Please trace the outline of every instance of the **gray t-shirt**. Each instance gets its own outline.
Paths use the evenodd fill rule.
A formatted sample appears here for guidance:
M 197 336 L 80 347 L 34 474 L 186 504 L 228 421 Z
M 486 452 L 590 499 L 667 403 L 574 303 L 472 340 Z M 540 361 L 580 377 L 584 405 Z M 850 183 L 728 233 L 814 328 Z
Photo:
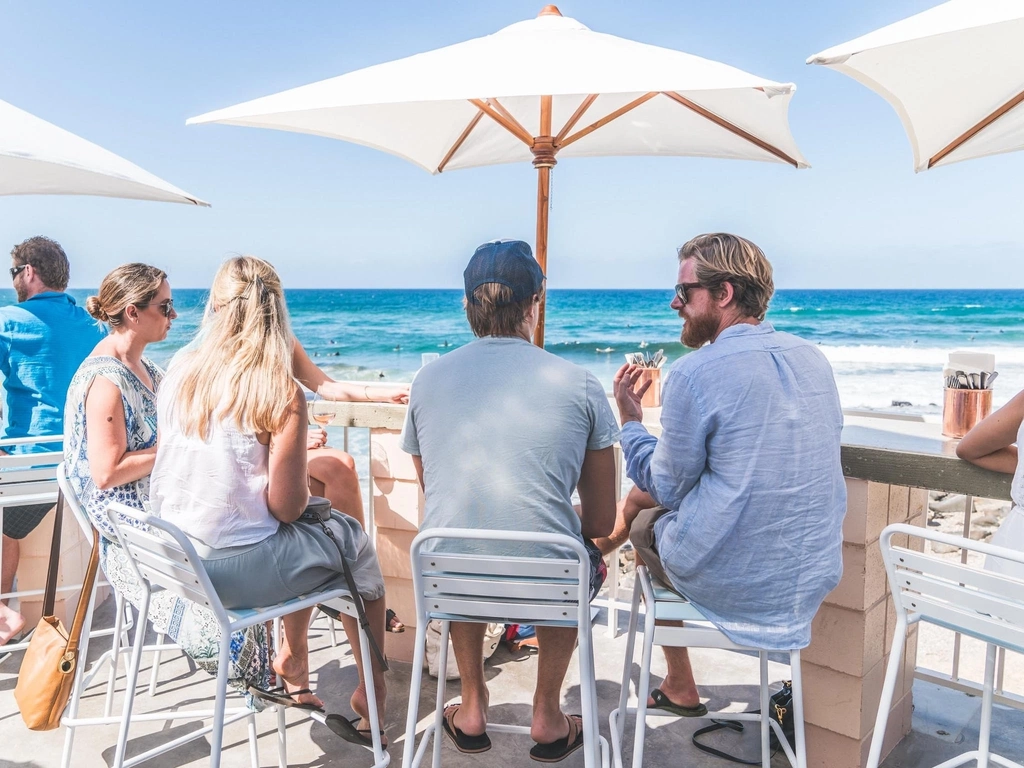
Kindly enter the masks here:
M 401 448 L 422 458 L 426 506 L 421 529 L 454 527 L 562 533 L 581 540 L 581 522 L 571 503 L 586 451 L 603 449 L 618 442 L 619 430 L 602 387 L 591 373 L 519 338 L 491 337 L 478 339 L 423 367 L 413 381 Z M 457 550 L 481 555 L 535 556 L 558 554 L 555 548 L 517 543 L 498 545 L 468 543 Z

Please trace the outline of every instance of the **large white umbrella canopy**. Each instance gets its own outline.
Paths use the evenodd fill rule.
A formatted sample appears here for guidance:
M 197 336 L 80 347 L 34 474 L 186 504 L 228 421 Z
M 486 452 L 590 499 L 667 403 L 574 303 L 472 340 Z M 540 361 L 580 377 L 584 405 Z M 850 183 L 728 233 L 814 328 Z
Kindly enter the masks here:
M 714 61 L 597 32 L 547 6 L 537 18 L 508 26 L 495 34 L 368 68 L 191 118 L 188 124 L 215 123 L 287 130 L 345 140 L 397 155 L 432 173 L 494 164 L 530 161 L 539 169 L 536 256 L 546 271 L 549 173 L 557 158 L 623 155 L 662 155 L 714 157 L 784 163 L 800 168 L 808 167 L 788 128 L 788 109 L 795 85 L 771 81 Z M 536 342 L 543 342 L 543 315 Z
M 1024 30 L 1024 3 L 1020 0 L 954 0 L 809 57 L 807 63 L 827 66 L 854 78 L 886 99 L 898 114 L 913 147 L 915 171 L 1024 148 Z
M 0 101 L 0 195 L 54 194 L 103 196 L 180 203 L 205 206 L 209 204 L 157 177 L 125 159 L 8 103 Z

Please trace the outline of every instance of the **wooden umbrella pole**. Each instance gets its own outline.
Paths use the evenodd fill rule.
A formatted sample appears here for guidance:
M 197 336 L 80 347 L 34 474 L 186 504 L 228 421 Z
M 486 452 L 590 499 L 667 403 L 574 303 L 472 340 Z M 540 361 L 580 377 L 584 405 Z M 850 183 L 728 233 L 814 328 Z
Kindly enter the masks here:
M 547 273 L 547 254 L 549 215 L 550 181 L 551 168 L 556 164 L 556 150 L 551 128 L 552 96 L 542 96 L 540 108 L 540 135 L 535 137 L 531 149 L 534 156 L 533 164 L 538 171 L 537 214 L 536 244 L 535 255 L 542 272 Z M 544 345 L 545 309 L 546 299 L 541 302 L 539 309 L 539 320 L 534 339 L 535 344 L 540 347 Z

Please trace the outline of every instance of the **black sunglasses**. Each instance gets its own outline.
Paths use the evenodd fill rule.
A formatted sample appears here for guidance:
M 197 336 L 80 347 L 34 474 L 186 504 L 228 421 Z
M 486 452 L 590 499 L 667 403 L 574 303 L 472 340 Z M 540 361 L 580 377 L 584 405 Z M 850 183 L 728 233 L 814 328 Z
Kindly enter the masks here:
M 702 287 L 702 284 L 698 282 L 691 282 L 687 283 L 680 283 L 675 286 L 675 293 L 681 304 L 685 305 L 688 301 L 688 291 L 693 288 Z
M 158 310 L 166 318 L 170 318 L 174 311 L 173 300 L 169 299 L 159 304 L 155 305 Z M 144 305 L 135 305 L 139 309 L 145 309 L 152 305 L 148 303 Z
M 29 266 L 28 264 L 20 265 L 19 266 L 10 268 L 9 270 L 12 280 L 15 279 L 18 274 Z

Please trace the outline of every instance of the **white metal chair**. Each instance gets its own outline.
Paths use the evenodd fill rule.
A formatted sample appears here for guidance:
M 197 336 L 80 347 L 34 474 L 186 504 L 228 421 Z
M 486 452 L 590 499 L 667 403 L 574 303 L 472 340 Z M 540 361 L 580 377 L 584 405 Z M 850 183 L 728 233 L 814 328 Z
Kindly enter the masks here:
M 895 524 L 884 529 L 879 541 L 896 610 L 896 626 L 867 764 L 868 768 L 877 768 L 880 761 L 883 738 L 900 668 L 908 627 L 920 621 L 931 623 L 986 642 L 987 650 L 978 748 L 946 761 L 935 768 L 950 768 L 974 760 L 980 768 L 986 768 L 990 763 L 1021 768 L 1021 764 L 992 753 L 990 747 L 996 650 L 1000 647 L 1024 653 L 1024 581 L 894 544 L 894 537 L 904 535 L 914 538 L 953 546 L 1024 566 L 1024 553 L 903 524 Z
M 417 623 L 402 768 L 417 768 L 433 738 L 432 767 L 440 768 L 441 734 L 445 700 L 450 621 L 482 623 L 497 621 L 545 626 L 576 627 L 578 634 L 585 765 L 589 768 L 608 767 L 608 743 L 599 733 L 594 655 L 591 628 L 589 555 L 578 540 L 560 534 L 460 529 L 427 529 L 416 535 L 410 550 Z M 426 543 L 441 540 L 509 541 L 559 545 L 574 556 L 563 558 L 483 557 L 420 551 Z M 430 620 L 440 620 L 441 629 L 437 696 L 433 722 L 426 727 L 417 750 L 415 744 L 427 627 Z M 530 727 L 488 723 L 488 731 L 529 735 Z
M 62 452 L 47 450 L 42 452 L 6 455 L 0 452 L 0 528 L 2 524 L 5 508 L 38 504 L 56 504 L 58 492 L 56 478 L 56 469 L 63 457 Z M 64 438 L 59 435 L 50 437 L 33 437 L 0 439 L 0 448 L 5 450 L 17 446 L 60 443 Z M 43 589 L 19 590 L 0 594 L 0 599 L 19 598 L 42 595 Z M 0 661 L 7 659 L 7 654 L 27 648 L 28 638 L 20 642 L 6 644 L 0 648 Z M 58 586 L 58 591 L 69 592 L 80 588 L 81 584 Z
M 356 608 L 347 589 L 337 589 L 312 594 L 272 606 L 240 610 L 228 610 L 222 605 L 190 540 L 174 525 L 157 517 L 117 504 L 111 504 L 108 513 L 132 568 L 144 589 L 128 673 L 127 688 L 114 763 L 115 768 L 132 766 L 206 734 L 211 734 L 210 767 L 220 766 L 224 725 L 243 719 L 248 719 L 251 762 L 256 767 L 258 759 L 254 713 L 246 707 L 230 710 L 226 708 L 227 680 L 230 644 L 224 641 L 233 632 L 323 603 L 348 615 L 357 616 Z M 177 711 L 171 719 L 213 718 L 209 725 L 127 760 L 124 755 L 131 721 L 169 719 L 166 712 L 138 715 L 132 712 L 151 595 L 162 588 L 207 608 L 217 617 L 221 632 L 214 711 Z M 382 749 L 375 693 L 372 659 L 364 631 L 360 628 L 360 642 L 373 746 L 373 768 L 386 768 L 391 756 Z M 283 712 L 278 713 L 278 742 L 280 767 L 285 768 L 287 761 Z M 126 518 L 142 524 L 149 530 L 121 521 Z
M 62 768 L 70 768 L 76 727 L 95 724 L 95 718 L 81 719 L 77 717 L 81 696 L 105 664 L 110 664 L 105 698 L 103 719 L 107 725 L 119 723 L 121 718 L 111 716 L 120 655 L 129 652 L 128 632 L 134 625 L 131 608 L 120 594 L 114 591 L 115 603 L 114 628 L 102 630 L 91 630 L 97 591 L 103 584 L 98 577 L 90 598 L 84 625 L 88 631 L 82 633 L 79 655 L 80 662 L 68 706 L 62 718 L 62 724 L 65 728 L 65 743 L 62 761 Z M 57 482 L 65 501 L 66 509 L 70 509 L 86 537 L 91 540 L 93 533 L 93 526 L 68 478 L 63 463 L 57 467 L 56 476 Z M 155 646 L 147 646 L 144 650 L 154 652 L 149 692 L 152 696 L 155 692 L 160 662 L 161 652 L 178 648 L 172 644 L 164 644 L 164 635 L 160 632 Z M 107 635 L 112 635 L 111 648 L 100 656 L 87 672 L 85 665 L 88 655 L 90 640 Z
M 622 767 L 622 743 L 626 715 L 636 716 L 632 763 L 633 768 L 642 768 L 646 719 L 653 716 L 679 718 L 676 714 L 648 708 L 647 701 L 650 691 L 650 672 L 654 645 L 711 648 L 757 653 L 760 661 L 760 713 L 709 712 L 701 718 L 760 722 L 762 768 L 769 768 L 771 757 L 769 728 L 773 728 L 786 757 L 794 768 L 806 768 L 806 758 L 802 695 L 802 683 L 799 650 L 790 650 L 790 658 L 793 698 L 795 745 L 790 745 L 779 724 L 769 713 L 768 651 L 733 643 L 685 598 L 661 583 L 654 581 L 645 566 L 639 566 L 636 572 L 619 706 L 609 714 L 614 768 Z M 642 595 L 645 607 L 643 644 L 636 706 L 627 705 Z M 685 625 L 658 625 L 656 621 L 681 621 Z

